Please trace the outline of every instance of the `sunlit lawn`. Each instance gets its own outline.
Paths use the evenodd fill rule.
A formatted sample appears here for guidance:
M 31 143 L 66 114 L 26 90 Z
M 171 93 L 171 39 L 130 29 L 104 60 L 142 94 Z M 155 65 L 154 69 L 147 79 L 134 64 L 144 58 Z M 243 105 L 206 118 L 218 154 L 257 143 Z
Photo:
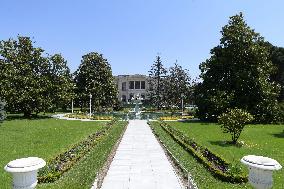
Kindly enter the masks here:
M 220 155 L 229 162 L 239 163 L 241 158 L 246 155 L 250 154 L 270 157 L 277 160 L 284 167 L 284 125 L 250 125 L 246 126 L 241 135 L 239 140 L 244 142 L 244 146 L 238 147 L 225 142 L 231 140 L 230 135 L 222 133 L 220 126 L 212 123 L 190 123 L 172 122 L 168 122 L 168 123 L 181 131 L 201 145 L 206 147 L 215 153 Z M 274 176 L 275 184 L 276 188 L 284 188 L 284 168 L 279 171 L 275 172 Z M 247 168 L 243 166 L 244 170 Z
M 15 119 L 4 121 L 0 126 L 0 166 L 2 169 L 0 172 L 0 188 L 11 188 L 11 176 L 4 171 L 3 167 L 10 161 L 19 158 L 35 156 L 40 157 L 47 160 L 65 151 L 73 144 L 77 143 L 98 130 L 102 128 L 105 122 L 90 122 L 72 121 L 58 120 L 50 118 L 33 120 L 21 119 Z

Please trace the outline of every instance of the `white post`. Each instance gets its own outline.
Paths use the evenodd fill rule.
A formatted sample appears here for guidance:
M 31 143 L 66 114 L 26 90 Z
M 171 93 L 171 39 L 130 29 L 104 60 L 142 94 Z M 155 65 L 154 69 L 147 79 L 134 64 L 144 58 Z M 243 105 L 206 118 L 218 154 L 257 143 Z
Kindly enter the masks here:
M 184 107 L 183 103 L 184 105 L 183 97 L 184 99 L 184 94 L 181 94 L 182 101 L 181 102 L 181 106 L 182 112 L 181 110 L 183 116 L 183 105 Z
M 90 108 L 90 114 L 89 115 L 91 119 L 91 112 L 92 114 L 91 107 L 91 103 L 92 95 L 90 93 L 90 105 L 89 110 Z
M 72 105 L 71 103 L 72 108 L 71 106 L 72 110 L 72 115 L 74 113 L 73 108 L 73 98 L 72 100 Z

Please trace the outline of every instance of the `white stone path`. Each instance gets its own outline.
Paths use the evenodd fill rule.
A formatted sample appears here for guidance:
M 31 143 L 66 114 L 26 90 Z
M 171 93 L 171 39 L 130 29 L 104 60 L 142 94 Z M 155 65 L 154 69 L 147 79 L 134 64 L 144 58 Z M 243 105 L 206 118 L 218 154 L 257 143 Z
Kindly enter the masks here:
M 130 120 L 127 128 L 108 171 L 102 185 L 102 189 L 173 189 L 179 189 L 183 188 L 179 179 L 175 173 L 162 148 L 151 131 L 145 120 Z

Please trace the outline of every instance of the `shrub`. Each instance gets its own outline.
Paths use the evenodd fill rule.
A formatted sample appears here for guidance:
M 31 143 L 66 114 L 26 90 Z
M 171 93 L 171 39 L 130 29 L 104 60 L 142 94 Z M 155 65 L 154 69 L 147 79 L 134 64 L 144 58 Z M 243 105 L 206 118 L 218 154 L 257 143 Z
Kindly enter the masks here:
M 250 122 L 254 119 L 252 115 L 244 110 L 235 108 L 237 109 L 232 109 L 230 110 L 226 113 L 224 113 L 218 117 L 218 122 L 221 126 L 221 130 L 222 129 L 224 133 L 228 133 L 231 134 L 233 144 L 236 144 L 239 137 L 245 125 Z

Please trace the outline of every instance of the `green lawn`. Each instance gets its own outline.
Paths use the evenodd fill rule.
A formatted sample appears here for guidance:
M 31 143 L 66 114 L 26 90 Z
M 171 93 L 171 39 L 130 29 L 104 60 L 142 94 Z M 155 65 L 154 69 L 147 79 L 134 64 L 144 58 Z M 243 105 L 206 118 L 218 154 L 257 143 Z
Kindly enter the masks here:
M 10 174 L 6 173 L 3 168 L 9 161 L 19 158 L 31 156 L 36 156 L 47 160 L 67 150 L 73 144 L 78 143 L 89 135 L 97 131 L 102 128 L 105 122 L 88 122 L 74 121 L 58 120 L 50 118 L 33 120 L 21 119 L 9 119 L 0 125 L 0 164 L 2 171 L 0 171 L 0 188 L 10 188 L 11 180 Z
M 218 125 L 209 123 L 193 123 L 171 122 L 166 122 L 183 132 L 198 143 L 209 149 L 213 152 L 220 155 L 229 162 L 235 163 L 239 163 L 241 158 L 245 155 L 252 154 L 266 156 L 276 159 L 283 167 L 284 163 L 284 133 L 283 135 L 284 125 L 250 125 L 246 127 L 241 135 L 240 140 L 244 141 L 245 145 L 239 148 L 231 145 L 227 145 L 224 141 L 230 141 L 230 135 L 222 133 Z M 180 158 L 188 167 L 189 170 L 192 170 L 192 173 L 197 182 L 198 186 L 201 188 L 219 188 L 243 188 L 248 187 L 248 184 L 244 185 L 235 185 L 226 183 L 219 181 L 210 175 L 210 173 L 205 169 L 188 154 L 187 154 L 166 134 L 159 128 L 155 126 L 155 130 L 158 130 L 163 140 L 167 141 L 168 147 L 174 151 L 176 156 Z M 274 174 L 274 189 L 284 188 L 284 168 Z M 247 168 L 240 164 L 246 172 Z M 153 123 L 151 124 L 157 125 L 157 123 Z
M 118 122 L 117 126 L 111 129 L 108 135 L 104 136 L 102 140 L 81 160 L 71 169 L 62 176 L 59 180 L 54 183 L 48 184 L 41 184 L 37 187 L 40 189 L 51 189 L 49 188 L 56 189 L 90 189 L 94 181 L 96 174 L 106 161 L 109 154 L 115 144 L 122 133 L 126 122 Z

